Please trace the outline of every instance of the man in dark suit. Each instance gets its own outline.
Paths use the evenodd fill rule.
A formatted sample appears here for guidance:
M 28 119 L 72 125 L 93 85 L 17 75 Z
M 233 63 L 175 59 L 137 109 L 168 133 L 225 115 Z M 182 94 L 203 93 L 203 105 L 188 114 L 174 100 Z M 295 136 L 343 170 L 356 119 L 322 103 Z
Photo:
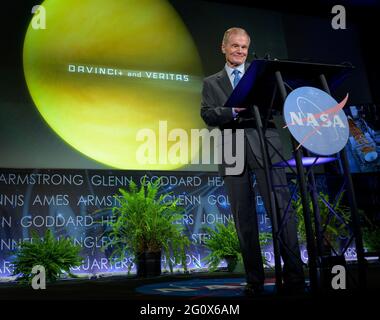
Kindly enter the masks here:
M 236 131 L 240 129 L 244 130 L 243 154 L 237 154 L 244 163 L 243 172 L 237 175 L 228 174 L 225 170 L 229 167 L 224 161 L 219 166 L 219 171 L 224 180 L 240 243 L 246 273 L 247 283 L 245 290 L 247 294 L 255 294 L 263 291 L 264 277 L 264 271 L 259 238 L 259 232 L 252 178 L 252 173 L 255 174 L 260 194 L 263 198 L 265 207 L 269 208 L 269 197 L 266 187 L 266 183 L 258 134 L 256 130 L 252 110 L 241 106 L 232 109 L 223 106 L 247 68 L 246 60 L 250 43 L 250 37 L 244 29 L 238 28 L 231 28 L 226 31 L 223 38 L 221 49 L 226 59 L 225 67 L 219 72 L 206 78 L 203 84 L 201 111 L 201 116 L 207 125 L 218 127 L 223 131 L 228 128 L 234 142 L 237 136 Z M 295 288 L 303 290 L 304 282 L 304 277 L 297 236 L 297 232 L 294 211 L 290 211 L 280 233 L 280 250 L 284 265 L 283 271 L 284 287 L 290 289 Z M 288 188 L 276 188 L 275 194 L 278 217 L 281 221 L 290 196 Z M 286 176 L 283 169 L 272 169 L 272 185 L 287 185 Z M 281 144 L 279 136 L 274 128 L 268 128 L 265 135 L 276 149 L 281 151 Z M 269 145 L 268 153 L 273 164 L 281 159 Z M 224 133 L 223 141 L 227 140 Z M 236 151 L 238 148 L 231 147 Z

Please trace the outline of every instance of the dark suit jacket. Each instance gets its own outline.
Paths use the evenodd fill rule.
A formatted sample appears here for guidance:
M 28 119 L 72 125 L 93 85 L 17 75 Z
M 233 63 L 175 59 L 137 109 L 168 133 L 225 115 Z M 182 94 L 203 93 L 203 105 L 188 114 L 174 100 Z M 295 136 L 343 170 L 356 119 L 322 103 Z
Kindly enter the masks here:
M 222 136 L 224 129 L 232 129 L 232 142 L 234 142 L 236 137 L 234 129 L 244 129 L 245 143 L 245 148 L 250 148 L 260 166 L 262 166 L 262 155 L 257 131 L 255 127 L 253 112 L 249 107 L 247 111 L 240 113 L 236 119 L 233 118 L 232 109 L 224 106 L 233 89 L 225 68 L 224 67 L 221 71 L 204 79 L 202 93 L 201 112 L 201 116 L 207 125 L 213 127 L 219 127 L 222 131 Z M 274 146 L 277 149 L 281 152 L 281 142 L 276 129 L 271 128 L 266 131 L 266 136 Z M 268 151 L 273 164 L 282 160 L 269 145 Z M 226 175 L 225 170 L 228 164 L 222 163 L 219 167 L 219 171 L 222 176 Z M 238 107 L 248 107 L 246 106 L 235 106 Z M 245 67 L 249 66 L 246 62 Z M 223 143 L 222 150 L 224 146 L 224 141 Z

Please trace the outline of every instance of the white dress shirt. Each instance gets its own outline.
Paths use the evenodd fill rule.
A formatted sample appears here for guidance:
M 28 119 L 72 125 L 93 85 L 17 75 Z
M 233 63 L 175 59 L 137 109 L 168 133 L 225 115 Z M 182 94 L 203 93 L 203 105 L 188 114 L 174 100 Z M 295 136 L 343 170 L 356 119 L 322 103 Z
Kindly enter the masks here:
M 234 78 L 235 77 L 233 73 L 233 72 L 235 69 L 239 70 L 240 74 L 240 78 L 242 78 L 245 72 L 245 69 L 244 64 L 242 64 L 234 68 L 229 67 L 226 62 L 225 67 L 225 69 L 229 78 L 229 79 L 233 88 Z M 238 115 L 237 111 L 236 113 L 233 107 L 232 109 L 232 114 L 234 119 L 236 119 Z

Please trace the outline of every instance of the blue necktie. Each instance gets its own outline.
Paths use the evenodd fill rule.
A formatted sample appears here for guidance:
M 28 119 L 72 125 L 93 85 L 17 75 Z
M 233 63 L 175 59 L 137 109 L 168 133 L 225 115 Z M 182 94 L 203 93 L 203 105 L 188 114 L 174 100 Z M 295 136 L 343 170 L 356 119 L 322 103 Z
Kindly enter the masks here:
M 240 71 L 236 69 L 234 69 L 232 73 L 234 75 L 233 84 L 233 88 L 235 88 L 236 87 L 238 83 L 241 78 L 240 75 Z

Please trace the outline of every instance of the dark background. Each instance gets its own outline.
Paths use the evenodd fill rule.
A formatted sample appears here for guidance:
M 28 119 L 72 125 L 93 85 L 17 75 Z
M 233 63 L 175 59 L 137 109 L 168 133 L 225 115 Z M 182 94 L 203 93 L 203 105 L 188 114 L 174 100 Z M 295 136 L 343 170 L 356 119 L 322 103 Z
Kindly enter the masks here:
M 368 81 L 368 88 L 364 88 L 361 83 L 356 83 L 361 89 L 370 94 L 367 98 L 376 103 L 380 102 L 380 93 L 378 87 L 380 72 L 380 64 L 378 51 L 376 47 L 377 37 L 377 22 L 380 17 L 380 0 L 345 0 L 337 1 L 333 0 L 303 1 L 260 1 L 238 0 L 234 1 L 226 0 L 204 0 L 209 3 L 228 4 L 233 3 L 249 10 L 251 8 L 271 10 L 282 14 L 289 59 L 308 59 L 326 62 L 338 62 L 349 61 L 366 73 Z M 347 30 L 334 30 L 329 26 L 332 16 L 331 10 L 334 5 L 343 5 L 346 9 L 347 21 Z

